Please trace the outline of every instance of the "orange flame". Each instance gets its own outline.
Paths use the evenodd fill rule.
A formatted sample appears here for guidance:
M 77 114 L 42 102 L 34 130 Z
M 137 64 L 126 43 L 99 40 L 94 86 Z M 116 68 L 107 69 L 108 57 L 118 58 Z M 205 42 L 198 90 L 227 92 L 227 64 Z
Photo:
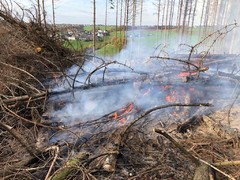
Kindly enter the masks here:
M 176 97 L 173 95 L 167 95 L 166 98 L 165 98 L 167 102 L 172 103 L 172 102 L 176 102 Z
M 126 125 L 127 121 L 127 119 L 128 118 L 125 117 L 121 118 L 118 122 L 118 126 L 122 126 Z
M 173 92 L 169 92 L 171 93 L 169 94 L 165 97 L 166 101 L 170 103 L 178 101 L 177 100 L 178 93 L 175 91 L 171 91 Z
M 192 72 L 190 71 L 186 72 L 182 72 L 177 75 L 180 77 L 184 77 L 189 76 L 193 75 L 192 76 L 196 75 L 200 72 L 204 72 L 210 69 L 208 68 L 210 67 L 202 67 L 197 70 L 198 71 Z
M 109 114 L 108 118 L 118 119 L 120 120 L 118 120 L 119 122 L 118 123 L 119 125 L 123 125 L 126 124 L 127 119 L 125 117 L 121 117 L 129 113 L 133 110 L 134 106 L 134 105 L 135 104 L 131 103 L 129 104 L 125 107 L 117 111 L 116 111 L 110 115 Z M 118 118 L 122 118 L 120 119 Z

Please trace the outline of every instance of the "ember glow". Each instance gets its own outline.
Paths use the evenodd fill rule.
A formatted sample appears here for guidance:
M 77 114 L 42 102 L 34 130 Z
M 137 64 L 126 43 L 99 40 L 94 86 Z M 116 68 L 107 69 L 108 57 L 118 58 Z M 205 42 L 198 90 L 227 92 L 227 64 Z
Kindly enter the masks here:
M 180 77 L 184 77 L 193 76 L 198 74 L 198 72 L 182 72 L 177 75 Z

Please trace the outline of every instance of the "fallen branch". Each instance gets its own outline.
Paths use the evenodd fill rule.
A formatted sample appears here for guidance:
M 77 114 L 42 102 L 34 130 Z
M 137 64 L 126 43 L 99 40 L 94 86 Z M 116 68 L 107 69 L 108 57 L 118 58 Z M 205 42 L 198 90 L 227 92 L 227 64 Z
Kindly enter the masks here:
M 45 97 L 47 94 L 47 92 L 42 92 L 31 96 L 27 95 L 19 96 L 8 99 L 4 99 L 2 100 L 5 104 L 9 104 L 16 103 L 18 101 L 28 101 L 29 99 L 33 100 L 33 99 L 41 97 Z
M 2 110 L 5 110 L 7 115 L 8 113 L 9 115 L 17 118 L 22 121 L 35 125 L 47 128 L 59 130 L 63 130 L 63 128 L 61 127 L 54 127 L 42 124 L 43 123 L 38 123 L 34 121 L 29 120 L 23 117 L 22 117 L 15 112 L 11 110 L 7 107 L 6 106 L 1 100 L 0 102 L 1 102 L 0 106 L 1 105 Z
M 7 131 L 15 138 L 16 138 L 19 142 L 27 151 L 31 156 L 37 157 L 36 154 L 37 154 L 37 150 L 32 147 L 30 147 L 30 146 L 19 133 L 17 133 L 14 129 L 7 125 L 1 122 L 0 123 L 0 127 L 1 127 Z
M 155 132 L 160 134 L 162 135 L 175 145 L 176 147 L 180 149 L 180 151 L 186 155 L 196 166 L 200 166 L 201 164 L 199 160 L 199 159 L 194 156 L 184 148 L 174 139 L 165 131 L 161 129 L 154 129 Z
M 217 166 L 227 166 L 240 165 L 240 161 L 224 161 L 226 162 L 221 162 L 215 163 L 212 165 Z
M 162 135 L 175 145 L 175 146 L 179 148 L 181 152 L 189 158 L 197 167 L 195 171 L 194 178 L 194 180 L 200 180 L 209 179 L 209 176 L 215 177 L 213 175 L 212 169 L 216 170 L 217 171 L 227 177 L 232 180 L 235 180 L 235 178 L 230 175 L 229 175 L 217 168 L 213 165 L 201 159 L 194 156 L 188 151 L 184 148 L 173 138 L 165 131 L 161 129 L 154 129 L 155 132 L 160 134 Z

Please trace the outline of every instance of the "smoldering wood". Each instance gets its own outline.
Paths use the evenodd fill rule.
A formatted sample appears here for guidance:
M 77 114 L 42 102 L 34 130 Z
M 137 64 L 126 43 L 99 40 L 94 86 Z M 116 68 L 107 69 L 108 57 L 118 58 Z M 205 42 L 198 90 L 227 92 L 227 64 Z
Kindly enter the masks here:
M 192 129 L 197 127 L 203 123 L 203 120 L 201 115 L 197 115 L 195 116 L 194 116 L 188 119 L 180 125 L 177 128 L 177 132 L 181 133 L 185 133 L 190 130 L 190 131 L 194 130 Z

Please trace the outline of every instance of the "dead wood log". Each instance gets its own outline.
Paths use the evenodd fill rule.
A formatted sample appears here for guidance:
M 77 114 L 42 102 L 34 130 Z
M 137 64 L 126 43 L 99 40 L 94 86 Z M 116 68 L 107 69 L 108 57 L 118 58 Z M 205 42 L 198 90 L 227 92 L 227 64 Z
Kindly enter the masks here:
M 215 179 L 214 176 L 215 178 L 214 170 L 218 171 L 219 172 L 225 176 L 232 180 L 235 180 L 235 178 L 230 175 L 227 174 L 217 168 L 213 165 L 212 165 L 205 161 L 201 159 L 196 157 L 193 155 L 183 147 L 172 137 L 164 130 L 162 129 L 154 129 L 155 132 L 160 134 L 162 135 L 175 145 L 178 149 L 179 148 L 182 153 L 186 156 L 197 166 L 195 170 L 194 176 L 194 180 L 210 180 Z

